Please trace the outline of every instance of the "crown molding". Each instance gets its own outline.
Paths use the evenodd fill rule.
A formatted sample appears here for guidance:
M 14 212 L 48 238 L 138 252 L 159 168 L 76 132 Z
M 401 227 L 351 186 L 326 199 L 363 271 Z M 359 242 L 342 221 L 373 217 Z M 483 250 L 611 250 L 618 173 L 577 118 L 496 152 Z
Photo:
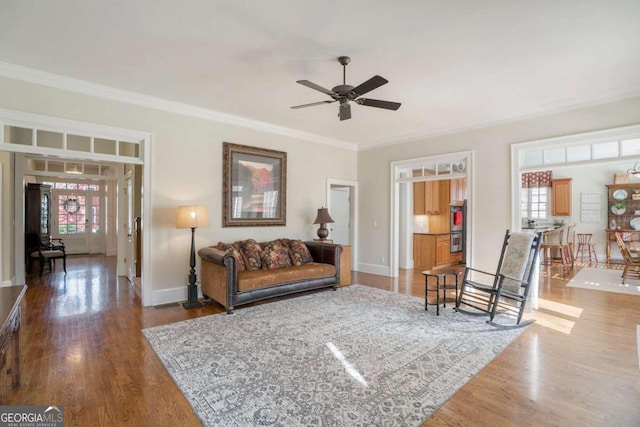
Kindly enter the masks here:
M 640 84 L 635 84 L 622 87 L 603 92 L 597 95 L 572 98 L 548 104 L 517 113 L 498 118 L 487 120 L 480 120 L 466 125 L 446 127 L 435 129 L 428 129 L 404 134 L 385 139 L 381 139 L 366 145 L 359 145 L 358 151 L 363 151 L 417 141 L 484 128 L 560 113 L 628 99 L 640 96 Z
M 47 72 L 0 61 L 0 76 L 47 86 L 59 89 L 112 100 L 154 109 L 203 119 L 264 132 L 271 133 L 354 151 L 358 149 L 357 144 L 271 124 L 266 122 L 253 120 L 212 110 L 129 91 L 71 78 Z

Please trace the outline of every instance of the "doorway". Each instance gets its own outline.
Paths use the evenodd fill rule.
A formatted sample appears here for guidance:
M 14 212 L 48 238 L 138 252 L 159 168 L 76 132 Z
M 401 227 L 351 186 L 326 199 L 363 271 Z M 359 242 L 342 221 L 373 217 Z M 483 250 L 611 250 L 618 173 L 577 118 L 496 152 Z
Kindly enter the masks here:
M 105 179 L 99 168 L 103 165 L 111 165 L 116 167 L 126 164 L 138 165 L 141 171 L 139 203 L 143 225 L 150 227 L 150 198 L 141 196 L 151 194 L 150 167 L 142 167 L 150 163 L 151 156 L 150 133 L 47 116 L 4 109 L 0 109 L 0 127 L 4 130 L 0 135 L 0 151 L 13 152 L 17 160 L 12 171 L 14 179 L 13 217 L 17 219 L 24 217 L 24 193 L 23 184 L 25 175 L 38 175 L 30 171 L 40 171 L 40 175 L 59 176 L 69 174 L 97 175 L 95 179 Z M 151 266 L 147 263 L 142 263 L 141 292 L 142 306 L 152 305 L 152 295 L 151 282 Z M 15 226 L 15 233 L 12 243 L 12 253 L 24 253 L 24 223 L 16 219 Z M 15 257 L 14 262 L 15 274 L 11 282 L 20 283 L 25 282 L 25 268 L 22 257 Z M 149 233 L 142 233 L 142 255 L 149 253 L 150 243 Z M 116 191 L 113 196 L 106 200 L 107 209 L 111 206 L 118 205 L 124 201 L 118 200 L 122 192 Z M 60 170 L 40 169 L 41 165 L 52 162 L 62 163 L 66 166 Z M 76 163 L 85 165 L 83 169 L 68 170 L 65 163 Z M 124 258 L 124 247 L 118 243 L 117 257 Z M 116 222 L 118 217 L 107 218 L 107 226 Z M 119 188 L 124 184 L 120 175 L 116 177 Z M 125 239 L 122 233 L 114 233 L 119 241 Z M 27 164 L 26 155 L 35 160 Z M 96 165 L 99 169 L 90 169 Z M 107 253 L 110 247 L 107 241 Z
M 335 243 L 343 245 L 347 254 L 350 250 L 351 260 L 351 266 L 357 266 L 357 235 L 358 231 L 357 222 L 358 215 L 357 210 L 358 203 L 357 198 L 357 182 L 347 180 L 327 179 L 327 207 L 334 223 L 329 226 L 330 232 L 329 237 Z
M 411 266 L 409 259 L 413 260 L 413 220 L 414 216 L 412 190 L 414 182 L 449 180 L 461 178 L 466 178 L 467 186 L 467 214 L 465 252 L 467 262 L 471 262 L 471 242 L 473 234 L 473 217 L 472 213 L 473 203 L 473 179 L 473 151 L 464 151 L 434 156 L 391 162 L 391 202 L 390 225 L 390 251 L 389 255 L 390 263 L 388 273 L 389 277 L 398 277 L 400 266 Z

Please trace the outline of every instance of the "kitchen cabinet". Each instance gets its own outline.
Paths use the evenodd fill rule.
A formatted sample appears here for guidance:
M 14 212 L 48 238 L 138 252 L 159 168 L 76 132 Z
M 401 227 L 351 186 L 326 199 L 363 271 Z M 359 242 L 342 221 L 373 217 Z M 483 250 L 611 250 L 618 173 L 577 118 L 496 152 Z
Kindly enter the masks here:
M 441 180 L 437 181 L 414 182 L 414 215 L 448 215 L 449 209 L 449 196 L 450 192 L 449 185 L 449 180 Z
M 450 254 L 450 235 L 438 235 L 436 238 L 436 266 L 445 264 L 449 264 Z
M 463 201 L 468 197 L 466 196 L 467 190 L 467 178 L 459 178 L 450 180 L 450 203 L 455 204 L 462 205 Z
M 414 210 L 414 215 L 426 215 L 425 208 L 425 182 L 415 182 L 413 185 L 414 190 L 413 191 L 413 196 L 414 204 L 413 202 Z
M 461 257 L 460 253 L 450 254 L 450 234 L 446 234 L 414 234 L 414 249 L 413 254 L 414 264 L 414 268 L 426 270 L 435 269 L 454 264 L 460 261 Z
M 552 185 L 551 189 L 552 193 L 552 216 L 571 216 L 571 206 L 572 202 L 571 197 L 571 184 L 572 178 L 562 178 L 560 179 L 552 179 Z

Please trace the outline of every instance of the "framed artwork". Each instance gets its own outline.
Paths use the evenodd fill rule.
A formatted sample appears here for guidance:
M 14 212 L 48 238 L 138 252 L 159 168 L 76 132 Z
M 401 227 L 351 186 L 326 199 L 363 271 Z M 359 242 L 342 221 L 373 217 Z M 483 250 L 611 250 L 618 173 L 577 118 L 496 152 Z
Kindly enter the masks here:
M 223 146 L 223 227 L 244 226 L 286 226 L 286 173 L 287 153 L 273 150 L 241 145 L 225 142 Z

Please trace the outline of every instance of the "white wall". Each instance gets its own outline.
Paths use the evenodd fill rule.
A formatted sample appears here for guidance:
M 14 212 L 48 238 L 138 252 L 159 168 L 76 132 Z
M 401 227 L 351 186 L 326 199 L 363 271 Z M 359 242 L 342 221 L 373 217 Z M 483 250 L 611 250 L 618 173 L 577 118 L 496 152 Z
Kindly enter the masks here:
M 144 230 L 151 235 L 151 252 L 145 260 L 151 267 L 151 278 L 145 277 L 145 285 L 151 285 L 154 292 L 154 304 L 175 300 L 175 295 L 185 291 L 189 266 L 190 232 L 174 228 L 177 206 L 191 203 L 206 204 L 209 209 L 211 227 L 198 229 L 196 235 L 196 248 L 224 241 L 230 241 L 252 237 L 258 240 L 267 240 L 282 237 L 309 239 L 314 238 L 315 228 L 312 224 L 318 206 L 325 205 L 327 190 L 327 178 L 355 180 L 357 176 L 357 156 L 355 152 L 293 138 L 132 105 L 0 77 L 0 107 L 10 109 L 144 131 L 152 133 L 152 151 L 151 170 L 151 195 L 151 219 L 151 226 L 145 225 Z M 288 156 L 287 227 L 222 228 L 222 145 L 224 141 L 285 151 Z M 3 213 L 3 235 L 5 221 Z
M 560 113 L 459 133 L 433 137 L 418 141 L 366 150 L 358 153 L 358 179 L 361 193 L 360 204 L 360 269 L 388 269 L 389 264 L 390 162 L 460 151 L 470 150 L 474 152 L 473 184 L 474 204 L 471 216 L 473 234 L 471 238 L 472 254 L 474 267 L 494 269 L 504 233 L 511 225 L 510 209 L 511 203 L 510 144 L 630 125 L 640 124 L 640 96 L 627 100 Z M 574 190 L 578 195 L 580 191 L 579 187 Z

